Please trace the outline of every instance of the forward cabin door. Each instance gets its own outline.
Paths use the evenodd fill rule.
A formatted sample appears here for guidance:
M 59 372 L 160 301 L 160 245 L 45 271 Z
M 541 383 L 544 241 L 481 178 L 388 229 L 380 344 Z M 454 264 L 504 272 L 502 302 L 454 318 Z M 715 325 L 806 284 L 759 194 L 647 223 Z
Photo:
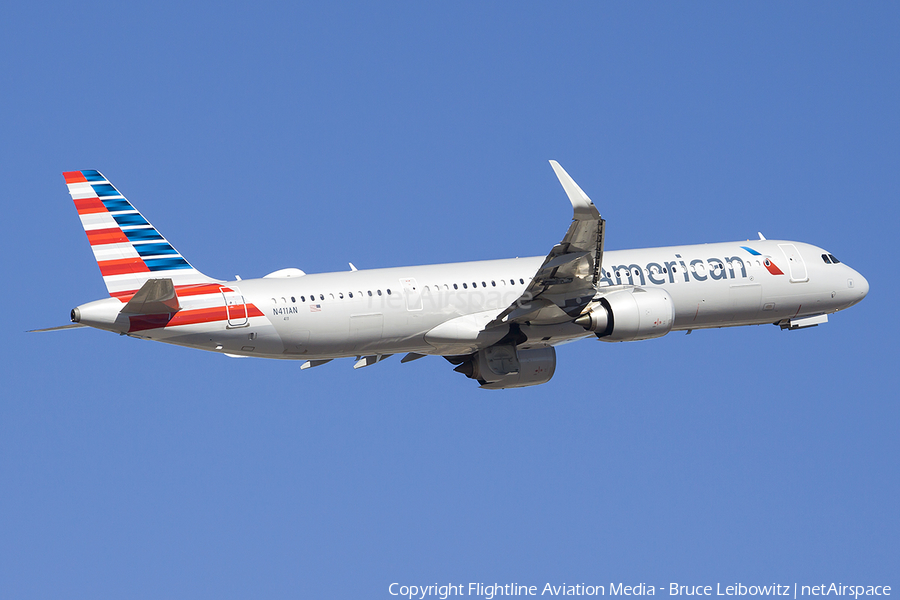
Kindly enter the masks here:
M 808 281 L 807 269 L 801 256 L 794 244 L 778 244 L 784 254 L 789 269 L 791 282 L 804 282 Z
M 419 311 L 423 310 L 423 306 L 422 295 L 415 278 L 407 278 L 405 279 L 400 279 L 400 281 L 406 301 L 407 309 L 409 311 Z
M 248 313 L 244 299 L 238 288 L 225 288 L 223 287 L 219 289 L 223 295 L 224 299 L 227 318 L 227 327 L 231 328 L 249 326 Z

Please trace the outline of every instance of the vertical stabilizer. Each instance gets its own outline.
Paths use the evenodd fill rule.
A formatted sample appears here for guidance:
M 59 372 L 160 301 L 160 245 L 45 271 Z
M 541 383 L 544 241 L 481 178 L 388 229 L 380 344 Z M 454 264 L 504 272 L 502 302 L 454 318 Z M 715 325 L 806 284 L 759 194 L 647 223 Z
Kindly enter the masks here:
M 149 279 L 170 278 L 175 287 L 218 282 L 196 270 L 125 198 L 102 174 L 95 170 L 63 172 L 69 190 L 110 295 L 125 300 L 139 290 Z

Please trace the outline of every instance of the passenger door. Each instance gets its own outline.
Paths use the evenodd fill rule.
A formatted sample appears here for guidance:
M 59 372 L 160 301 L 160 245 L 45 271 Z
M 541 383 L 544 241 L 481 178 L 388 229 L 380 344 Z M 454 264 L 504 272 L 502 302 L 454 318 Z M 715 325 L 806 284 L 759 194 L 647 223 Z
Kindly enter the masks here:
M 248 313 L 244 299 L 239 289 L 235 288 L 226 288 L 222 287 L 220 290 L 224 298 L 227 320 L 227 328 L 244 327 L 249 325 Z
M 792 283 L 808 281 L 807 269 L 801 256 L 794 244 L 779 244 L 779 248 L 781 249 L 785 256 L 790 273 L 790 280 Z
M 400 279 L 400 281 L 406 301 L 407 311 L 421 311 L 423 308 L 422 296 L 420 291 L 414 278 L 407 278 L 405 279 Z

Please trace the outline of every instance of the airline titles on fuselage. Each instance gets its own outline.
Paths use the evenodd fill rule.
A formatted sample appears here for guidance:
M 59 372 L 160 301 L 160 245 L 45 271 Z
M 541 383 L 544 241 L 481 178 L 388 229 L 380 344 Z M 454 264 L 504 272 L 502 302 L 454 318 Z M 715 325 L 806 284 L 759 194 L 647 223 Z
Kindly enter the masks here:
M 705 259 L 692 259 L 688 262 L 679 254 L 675 254 L 676 261 L 649 262 L 643 267 L 636 263 L 604 267 L 602 276 L 599 281 L 601 285 L 611 286 L 627 284 L 632 285 L 646 285 L 648 281 L 654 285 L 676 284 L 676 276 L 680 275 L 685 283 L 689 283 L 692 277 L 697 281 L 717 280 L 747 278 L 747 269 L 743 260 L 736 255 L 724 259 L 712 257 Z

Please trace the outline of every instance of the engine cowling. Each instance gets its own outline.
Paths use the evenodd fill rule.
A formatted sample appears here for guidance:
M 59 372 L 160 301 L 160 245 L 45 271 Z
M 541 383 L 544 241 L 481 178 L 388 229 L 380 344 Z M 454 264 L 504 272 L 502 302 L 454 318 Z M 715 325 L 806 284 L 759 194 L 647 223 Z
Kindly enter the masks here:
M 478 351 L 470 356 L 454 369 L 479 382 L 484 389 L 498 389 L 524 387 L 545 383 L 551 379 L 555 371 L 556 363 L 556 356 L 554 347 L 547 347 L 531 349 L 518 349 L 511 344 L 493 345 Z
M 656 288 L 633 288 L 635 289 L 617 291 L 602 297 L 589 307 L 588 311 L 574 321 L 586 329 L 594 332 L 600 340 L 610 342 L 644 340 L 661 337 L 671 331 L 674 321 L 674 304 L 669 294 L 664 290 Z

